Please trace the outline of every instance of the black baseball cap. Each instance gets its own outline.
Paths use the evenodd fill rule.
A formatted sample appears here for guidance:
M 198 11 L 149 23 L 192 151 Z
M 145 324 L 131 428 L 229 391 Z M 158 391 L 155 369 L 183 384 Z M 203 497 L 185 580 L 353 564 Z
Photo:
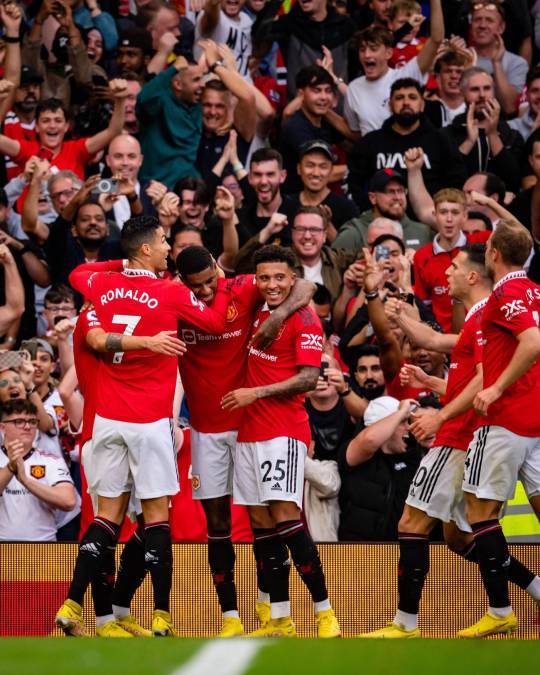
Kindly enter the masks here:
M 368 192 L 383 192 L 389 182 L 394 181 L 398 182 L 405 187 L 407 187 L 406 179 L 402 174 L 390 168 L 386 168 L 376 172 L 372 177 L 369 184 Z
M 318 139 L 304 143 L 299 150 L 299 159 L 302 159 L 306 155 L 315 152 L 319 152 L 327 156 L 330 161 L 334 162 L 334 155 L 330 146 L 326 141 Z
M 23 87 L 32 84 L 42 84 L 44 80 L 42 76 L 34 69 L 30 66 L 24 64 L 21 69 L 20 86 Z
M 145 55 L 153 52 L 151 37 L 147 31 L 139 27 L 132 27 L 121 32 L 119 36 L 117 48 L 124 47 L 129 47 L 141 49 Z

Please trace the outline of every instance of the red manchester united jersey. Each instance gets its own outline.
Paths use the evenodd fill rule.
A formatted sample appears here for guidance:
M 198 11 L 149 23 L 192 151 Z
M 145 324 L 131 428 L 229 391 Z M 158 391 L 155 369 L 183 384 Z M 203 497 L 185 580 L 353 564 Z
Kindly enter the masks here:
M 218 333 L 224 330 L 227 299 L 226 293 L 217 292 L 213 310 L 199 302 L 191 292 L 182 284 L 160 280 L 150 271 L 139 269 L 125 269 L 122 273 L 106 272 L 95 272 L 97 263 L 79 266 L 70 276 L 70 284 L 80 292 L 90 297 L 105 331 L 140 336 L 154 335 L 162 331 L 177 330 L 177 323 L 180 318 L 195 327 Z M 96 413 L 105 418 L 134 423 L 147 423 L 172 416 L 173 400 L 176 382 L 177 360 L 172 357 L 141 350 L 106 354 L 98 373 L 96 405 Z
M 94 309 L 80 314 L 73 334 L 73 350 L 75 367 L 80 390 L 84 400 L 82 428 L 80 442 L 81 446 L 92 437 L 96 402 L 96 389 L 97 377 L 101 362 L 100 356 L 89 347 L 86 342 L 86 336 L 90 330 L 102 327 Z
M 487 297 L 476 304 L 469 310 L 457 343 L 452 351 L 445 398 L 445 404 L 456 398 L 476 374 L 477 365 L 482 362 L 482 337 L 481 324 L 483 311 L 487 301 Z M 439 446 L 444 445 L 466 451 L 479 422 L 475 412 L 473 408 L 449 420 L 442 425 L 435 437 L 432 446 Z
M 483 358 L 483 384 L 485 389 L 493 384 L 508 365 L 518 345 L 517 336 L 527 329 L 538 326 L 540 313 L 540 287 L 528 279 L 524 270 L 507 274 L 496 284 L 484 310 L 482 322 L 482 332 L 484 341 Z M 480 416 L 480 425 L 499 425 L 519 435 L 531 437 L 540 436 L 540 417 L 535 410 L 540 398 L 540 361 L 538 361 L 512 385 L 506 389 L 500 398 L 489 406 L 487 417 Z
M 320 367 L 322 351 L 322 327 L 319 319 L 308 306 L 296 312 L 284 322 L 280 334 L 267 349 L 261 350 L 251 346 L 248 352 L 248 362 L 245 386 L 249 388 L 269 385 L 289 379 L 298 373 L 298 368 L 302 366 Z M 287 398 L 269 397 L 259 399 L 249 406 L 245 408 L 240 427 L 238 441 L 244 442 L 261 441 L 283 436 L 297 439 L 308 445 L 310 440 L 310 431 L 307 413 L 304 407 L 305 394 L 298 394 Z M 269 309 L 266 305 L 257 312 L 253 326 L 255 330 L 269 316 Z
M 240 422 L 242 411 L 227 411 L 222 408 L 221 401 L 225 394 L 243 385 L 246 370 L 247 346 L 251 333 L 254 311 L 257 305 L 263 303 L 253 275 L 243 275 L 230 280 L 220 280 L 220 288 L 224 288 L 229 297 L 227 309 L 225 330 L 218 334 L 210 334 L 180 322 L 179 327 L 179 336 L 186 344 L 188 352 L 179 358 L 178 362 L 190 414 L 190 422 L 197 431 L 208 433 L 215 433 L 237 429 Z
M 453 259 L 459 252 L 462 246 L 468 243 L 485 243 L 492 232 L 486 231 L 469 234 L 461 233 L 454 248 L 448 251 L 441 247 L 436 236 L 434 242 L 421 247 L 415 254 L 413 263 L 414 271 L 414 291 L 426 303 L 431 304 L 434 316 L 445 332 L 452 332 L 452 305 L 448 290 L 448 281 L 445 273 Z

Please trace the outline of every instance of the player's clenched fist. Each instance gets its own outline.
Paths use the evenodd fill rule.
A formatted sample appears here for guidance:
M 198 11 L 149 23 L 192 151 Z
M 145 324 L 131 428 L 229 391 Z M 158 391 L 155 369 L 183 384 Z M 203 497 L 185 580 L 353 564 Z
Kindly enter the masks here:
M 109 90 L 114 99 L 122 99 L 127 97 L 129 93 L 127 85 L 127 81 L 123 79 L 118 78 L 110 81 L 109 84 Z
M 501 390 L 496 385 L 492 385 L 476 394 L 473 404 L 475 411 L 480 415 L 487 415 L 488 409 L 490 405 L 500 398 L 502 394 Z
M 4 265 L 13 263 L 14 261 L 13 257 L 7 245 L 3 244 L 0 244 L 0 264 Z
M 0 79 L 0 100 L 6 99 L 14 89 L 14 84 L 10 80 L 4 79 Z
M 256 388 L 241 388 L 228 393 L 224 396 L 221 402 L 223 408 L 231 411 L 240 408 L 245 407 L 255 402 L 258 397 L 256 392 Z

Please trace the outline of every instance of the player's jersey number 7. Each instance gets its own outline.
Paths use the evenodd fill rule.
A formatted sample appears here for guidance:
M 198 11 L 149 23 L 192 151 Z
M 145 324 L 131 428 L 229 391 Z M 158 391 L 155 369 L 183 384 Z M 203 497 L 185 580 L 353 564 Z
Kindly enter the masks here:
M 132 336 L 135 330 L 135 329 L 142 317 L 134 315 L 125 315 L 115 314 L 112 318 L 112 323 L 126 326 L 122 335 Z M 112 363 L 115 364 L 121 363 L 124 355 L 123 351 L 115 352 L 113 356 Z

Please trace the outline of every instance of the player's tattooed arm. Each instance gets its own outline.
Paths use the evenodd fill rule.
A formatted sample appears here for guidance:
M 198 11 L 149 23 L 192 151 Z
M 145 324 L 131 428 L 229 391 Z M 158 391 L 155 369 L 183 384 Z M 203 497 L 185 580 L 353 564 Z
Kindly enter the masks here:
M 258 399 L 270 397 L 288 398 L 296 394 L 304 393 L 315 389 L 319 373 L 319 368 L 308 366 L 303 366 L 296 375 L 284 381 L 265 386 L 249 388 L 241 388 L 228 393 L 223 398 L 221 404 L 224 409 L 233 410 L 248 406 Z
M 187 350 L 185 343 L 177 337 L 176 331 L 162 331 L 153 336 L 132 336 L 115 333 L 106 333 L 102 328 L 96 328 L 89 331 L 86 336 L 86 342 L 89 347 L 95 351 L 100 352 L 125 352 L 142 350 L 146 350 L 168 356 L 177 357 L 183 355 Z
M 105 344 L 106 351 L 111 351 L 113 352 L 122 351 L 122 335 L 117 333 L 108 333 L 106 337 Z
M 319 369 L 311 366 L 302 366 L 296 375 L 284 381 L 265 386 L 257 387 L 258 398 L 277 397 L 282 397 L 287 398 L 297 394 L 305 393 L 315 389 L 319 375 Z
M 260 325 L 257 331 L 252 338 L 250 344 L 259 348 L 264 349 L 270 345 L 273 340 L 277 337 L 284 321 L 298 310 L 307 305 L 311 300 L 316 290 L 316 285 L 313 283 L 304 279 L 297 278 L 293 286 L 290 294 L 284 302 L 272 312 L 270 316 Z

